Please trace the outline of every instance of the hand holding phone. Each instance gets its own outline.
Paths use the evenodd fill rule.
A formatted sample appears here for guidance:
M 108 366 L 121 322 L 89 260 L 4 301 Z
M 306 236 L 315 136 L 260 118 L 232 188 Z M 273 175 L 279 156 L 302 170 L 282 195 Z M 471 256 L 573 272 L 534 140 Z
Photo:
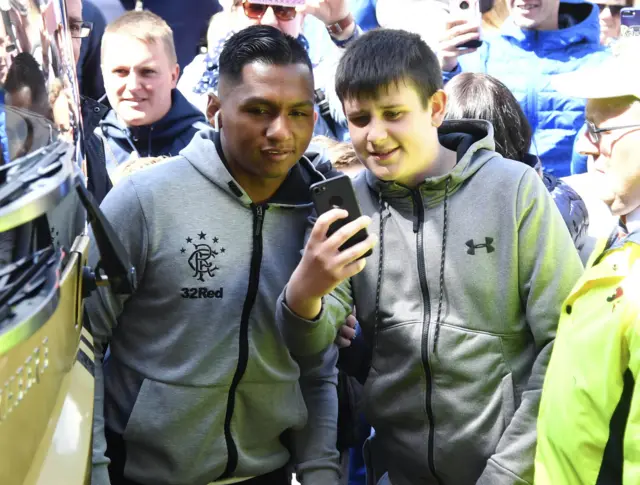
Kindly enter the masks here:
M 366 228 L 371 222 L 370 217 L 362 216 L 348 176 L 344 175 L 313 185 L 311 190 L 319 215 L 311 232 L 303 253 L 302 259 L 292 275 L 286 290 L 286 301 L 291 310 L 302 318 L 314 319 L 321 310 L 321 298 L 329 293 L 343 281 L 355 275 L 364 269 L 366 260 L 377 240 L 376 235 L 367 235 Z
M 437 53 L 441 69 L 449 72 L 455 69 L 458 64 L 458 57 L 475 52 L 482 45 L 481 34 L 481 23 L 482 19 L 478 0 L 450 0 L 450 14 L 445 26 L 445 31 L 438 45 Z
M 339 229 L 361 217 L 361 211 L 350 178 L 346 175 L 342 175 L 314 184 L 310 188 L 315 207 L 319 215 L 328 212 L 332 209 L 342 209 L 346 210 L 348 214 L 346 218 L 335 221 L 329 227 L 327 233 L 327 237 L 331 236 Z M 367 239 L 368 235 L 364 228 L 351 237 L 340 246 L 338 250 L 342 251 L 355 245 Z M 369 256 L 373 251 L 369 250 L 363 257 Z

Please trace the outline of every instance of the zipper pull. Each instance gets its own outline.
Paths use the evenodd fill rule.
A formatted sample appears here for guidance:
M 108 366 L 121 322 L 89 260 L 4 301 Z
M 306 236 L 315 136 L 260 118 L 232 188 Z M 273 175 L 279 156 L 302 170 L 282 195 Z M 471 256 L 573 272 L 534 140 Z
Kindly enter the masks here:
M 264 217 L 264 206 L 262 205 L 256 205 L 255 208 L 256 219 L 255 234 L 257 236 L 261 236 L 262 229 Z
M 416 193 L 412 191 L 413 213 L 414 218 L 413 225 L 413 232 L 417 234 L 419 231 L 420 226 L 419 215 L 419 210 L 418 205 L 421 201 L 419 199 L 415 194 Z

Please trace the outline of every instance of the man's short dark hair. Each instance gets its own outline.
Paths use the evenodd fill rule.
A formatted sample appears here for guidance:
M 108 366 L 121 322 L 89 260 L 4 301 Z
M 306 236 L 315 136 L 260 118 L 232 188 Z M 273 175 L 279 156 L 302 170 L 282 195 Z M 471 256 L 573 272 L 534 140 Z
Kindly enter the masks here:
M 14 57 L 6 78 L 4 86 L 5 91 L 12 93 L 16 93 L 21 89 L 25 87 L 29 87 L 33 106 L 42 109 L 48 106 L 48 96 L 45 79 L 44 75 L 38 63 L 32 55 L 26 52 L 22 52 Z M 33 110 L 39 112 L 38 108 Z
M 380 89 L 408 80 L 414 83 L 425 108 L 435 92 L 443 87 L 442 75 L 437 57 L 419 35 L 400 30 L 388 29 L 377 29 L 368 32 L 350 44 L 347 48 L 339 63 L 336 74 L 336 91 L 341 101 L 348 99 L 376 99 L 380 94 Z
M 303 45 L 292 37 L 271 26 L 255 25 L 246 28 L 236 33 L 226 41 L 219 58 L 219 75 L 221 80 L 225 79 L 234 82 L 242 82 L 242 70 L 246 65 L 256 62 L 272 65 L 282 66 L 294 64 L 303 64 L 307 66 L 312 74 L 313 68 L 310 58 Z

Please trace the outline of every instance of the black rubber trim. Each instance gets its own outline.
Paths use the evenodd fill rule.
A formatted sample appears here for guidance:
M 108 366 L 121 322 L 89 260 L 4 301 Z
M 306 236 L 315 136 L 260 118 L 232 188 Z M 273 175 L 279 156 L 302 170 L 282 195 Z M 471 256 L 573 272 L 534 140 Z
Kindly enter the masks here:
M 95 349 L 92 343 L 83 335 L 81 335 L 81 341 L 85 343 L 86 346 L 90 349 L 92 353 L 95 353 Z
M 94 360 L 90 357 L 81 349 L 79 349 L 76 357 L 76 361 L 80 362 L 83 367 L 95 378 L 95 365 Z

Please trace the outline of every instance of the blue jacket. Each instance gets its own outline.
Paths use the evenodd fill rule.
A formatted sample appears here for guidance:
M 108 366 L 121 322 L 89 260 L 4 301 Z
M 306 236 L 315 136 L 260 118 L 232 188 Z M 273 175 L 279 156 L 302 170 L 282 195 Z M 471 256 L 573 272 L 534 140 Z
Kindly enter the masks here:
M 132 127 L 126 127 L 117 116 L 112 108 L 101 121 L 95 131 L 97 135 L 102 137 L 105 143 L 105 154 L 107 169 L 110 175 L 117 165 L 127 161 L 132 158 L 166 156 L 175 156 L 190 143 L 196 132 L 203 128 L 209 127 L 203 114 L 187 101 L 178 90 L 174 89 L 172 93 L 172 106 L 170 110 L 162 119 L 151 125 Z
M 487 73 L 499 79 L 509 87 L 520 103 L 534 132 L 532 151 L 540 157 L 545 171 L 559 177 L 569 175 L 575 137 L 584 122 L 585 100 L 563 96 L 549 86 L 554 75 L 574 71 L 584 65 L 601 62 L 609 53 L 599 45 L 599 9 L 590 3 L 562 3 L 560 5 L 560 24 L 567 26 L 556 31 L 541 31 L 521 29 L 508 19 L 498 35 L 487 36 L 477 53 L 460 57 L 460 64 L 456 70 L 443 73 L 445 82 L 462 71 Z

